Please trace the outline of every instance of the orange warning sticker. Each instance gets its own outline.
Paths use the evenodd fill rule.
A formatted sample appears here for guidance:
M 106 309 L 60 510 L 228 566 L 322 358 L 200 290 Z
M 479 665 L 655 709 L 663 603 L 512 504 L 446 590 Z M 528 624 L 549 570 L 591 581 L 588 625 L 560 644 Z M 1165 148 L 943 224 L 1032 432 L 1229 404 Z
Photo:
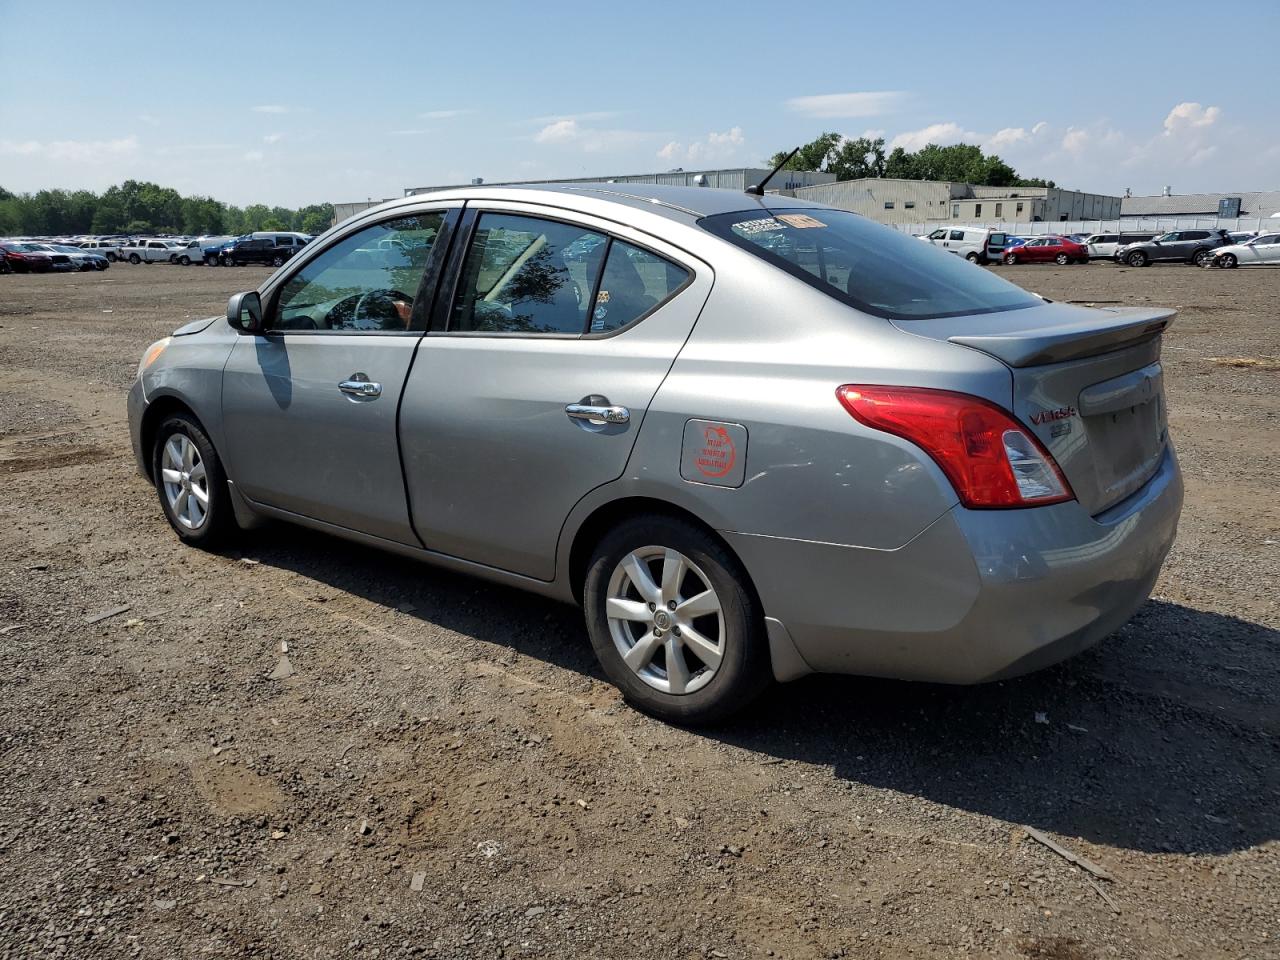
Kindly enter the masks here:
M 825 223 L 807 215 L 801 214 L 775 214 L 776 219 L 796 228 L 808 228 L 827 227 Z

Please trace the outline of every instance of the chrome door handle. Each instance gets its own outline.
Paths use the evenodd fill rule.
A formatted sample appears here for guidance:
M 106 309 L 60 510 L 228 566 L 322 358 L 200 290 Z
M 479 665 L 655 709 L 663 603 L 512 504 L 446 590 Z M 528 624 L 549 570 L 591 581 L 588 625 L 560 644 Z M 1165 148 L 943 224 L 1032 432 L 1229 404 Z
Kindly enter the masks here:
M 340 391 L 352 398 L 362 400 L 375 399 L 381 395 L 382 387 L 380 383 L 371 381 L 361 375 L 354 375 L 352 379 L 342 381 L 338 386 Z
M 572 403 L 567 405 L 565 409 L 566 413 L 571 419 L 587 421 L 596 425 L 615 424 L 625 424 L 629 422 L 630 415 L 627 407 L 612 405 L 593 405 L 578 403 Z

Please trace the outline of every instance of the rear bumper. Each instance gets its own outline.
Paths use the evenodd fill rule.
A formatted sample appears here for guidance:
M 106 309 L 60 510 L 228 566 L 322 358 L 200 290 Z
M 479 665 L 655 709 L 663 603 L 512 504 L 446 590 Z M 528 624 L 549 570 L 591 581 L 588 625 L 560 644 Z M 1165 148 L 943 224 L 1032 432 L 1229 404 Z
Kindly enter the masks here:
M 815 672 L 848 673 L 947 683 L 978 683 L 1022 674 L 1055 663 L 1091 646 L 1126 622 L 1148 597 L 1175 537 L 1183 496 L 1180 469 L 1171 447 L 1156 474 L 1142 489 L 1101 515 L 1092 518 L 1076 501 L 1026 510 L 976 511 L 954 507 L 911 542 L 895 550 L 878 550 L 729 533 L 724 534 L 750 571 L 767 615 L 784 624 L 800 657 Z

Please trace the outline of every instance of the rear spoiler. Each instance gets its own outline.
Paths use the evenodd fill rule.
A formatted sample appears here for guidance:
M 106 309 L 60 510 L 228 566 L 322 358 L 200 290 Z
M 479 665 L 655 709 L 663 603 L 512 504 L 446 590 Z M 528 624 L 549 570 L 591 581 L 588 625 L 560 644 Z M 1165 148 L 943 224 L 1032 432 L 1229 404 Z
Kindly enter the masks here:
M 1015 368 L 1067 361 L 1109 352 L 1124 346 L 1143 342 L 1161 335 L 1176 314 L 1175 310 L 1164 308 L 1102 308 L 1089 311 L 1079 318 L 1028 329 L 986 334 L 952 335 L 947 340 L 986 353 Z

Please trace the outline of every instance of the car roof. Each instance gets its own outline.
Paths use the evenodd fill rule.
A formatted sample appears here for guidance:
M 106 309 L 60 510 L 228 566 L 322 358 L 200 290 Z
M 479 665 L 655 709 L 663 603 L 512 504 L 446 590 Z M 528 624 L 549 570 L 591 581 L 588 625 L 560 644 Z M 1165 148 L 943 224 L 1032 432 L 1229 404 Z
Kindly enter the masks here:
M 717 188 L 598 182 L 578 182 L 571 184 L 558 183 L 464 187 L 430 192 L 391 201 L 373 209 L 379 211 L 414 205 L 430 199 L 447 199 L 542 202 L 590 213 L 603 202 L 688 223 L 701 217 L 747 210 L 802 209 L 827 208 L 824 204 L 772 194 L 761 197 L 734 190 Z

